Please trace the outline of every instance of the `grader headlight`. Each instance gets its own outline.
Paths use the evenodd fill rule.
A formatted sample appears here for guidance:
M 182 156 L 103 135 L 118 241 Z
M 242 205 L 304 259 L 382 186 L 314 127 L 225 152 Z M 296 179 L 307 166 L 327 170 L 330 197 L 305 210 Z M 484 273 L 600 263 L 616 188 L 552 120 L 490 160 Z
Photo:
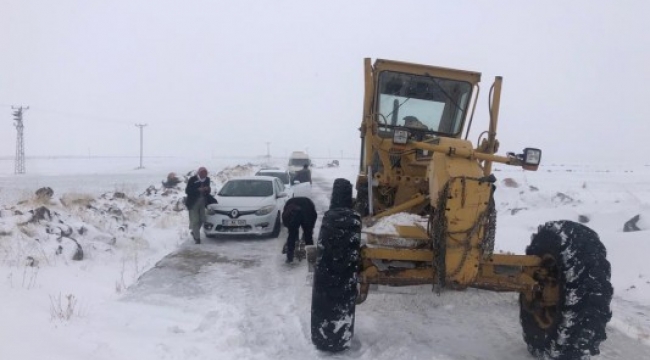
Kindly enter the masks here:
M 540 149 L 532 148 L 525 148 L 522 157 L 523 163 L 522 167 L 526 170 L 531 170 L 536 171 L 540 163 L 542 151 Z
M 406 144 L 408 141 L 409 133 L 407 130 L 401 129 L 396 129 L 394 130 L 393 143 L 396 144 Z

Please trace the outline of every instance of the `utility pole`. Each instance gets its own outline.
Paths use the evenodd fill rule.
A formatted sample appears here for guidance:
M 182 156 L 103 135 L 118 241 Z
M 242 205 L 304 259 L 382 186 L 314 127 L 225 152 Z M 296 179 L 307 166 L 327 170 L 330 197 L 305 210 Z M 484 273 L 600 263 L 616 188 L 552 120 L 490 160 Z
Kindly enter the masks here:
M 266 142 L 267 149 L 267 153 L 266 158 L 267 158 L 267 162 L 270 162 L 271 157 L 270 152 L 270 142 Z
M 14 119 L 15 123 L 14 125 L 17 130 L 16 150 L 15 161 L 15 174 L 25 174 L 24 139 L 23 131 L 24 127 L 22 119 L 24 111 L 30 108 L 28 107 L 16 107 L 12 106 Z
M 147 124 L 135 124 L 135 126 L 140 128 L 140 167 L 139 165 L 138 169 L 143 169 L 143 128 L 147 126 Z

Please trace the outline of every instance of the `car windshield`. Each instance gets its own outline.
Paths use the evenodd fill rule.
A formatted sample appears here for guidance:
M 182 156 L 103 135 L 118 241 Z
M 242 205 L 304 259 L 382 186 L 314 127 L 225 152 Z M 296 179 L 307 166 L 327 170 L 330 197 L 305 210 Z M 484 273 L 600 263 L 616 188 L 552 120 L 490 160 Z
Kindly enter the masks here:
M 265 172 L 260 172 L 255 175 L 262 176 L 272 176 L 278 178 L 285 184 L 290 184 L 290 180 L 289 177 L 286 172 L 277 172 L 263 171 Z
M 384 71 L 379 75 L 378 121 L 387 128 L 399 126 L 421 131 L 453 136 L 460 132 L 467 110 L 472 88 L 471 83 L 428 76 L 398 73 L 390 71 Z
M 219 196 L 227 196 L 250 197 L 267 197 L 273 195 L 273 185 L 271 181 L 267 180 L 231 180 L 226 183 L 218 193 Z

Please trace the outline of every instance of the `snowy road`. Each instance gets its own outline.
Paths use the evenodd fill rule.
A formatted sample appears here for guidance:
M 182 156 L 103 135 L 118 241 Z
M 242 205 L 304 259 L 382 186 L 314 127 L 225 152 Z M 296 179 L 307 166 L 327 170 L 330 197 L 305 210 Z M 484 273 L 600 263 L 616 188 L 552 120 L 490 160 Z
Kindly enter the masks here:
M 306 282 L 307 272 L 305 263 L 286 265 L 280 251 L 287 234 L 284 230 L 278 239 L 209 239 L 200 245 L 188 243 L 162 260 L 133 285 L 114 311 L 131 311 L 133 315 L 130 323 L 120 325 L 126 331 L 106 344 L 96 343 L 92 354 L 101 358 L 129 358 L 140 351 L 149 356 L 155 354 L 160 359 L 297 359 L 330 358 L 329 354 L 318 352 L 310 343 L 310 307 L 311 289 Z M 433 294 L 428 286 L 403 288 L 386 288 L 379 292 L 371 292 L 366 302 L 358 307 L 353 349 L 334 357 L 338 359 L 495 359 L 510 360 L 531 358 L 522 339 L 516 295 L 473 290 L 444 293 L 440 296 Z M 640 359 L 639 354 L 649 353 L 647 347 L 611 327 L 598 359 Z M 321 213 L 327 208 L 331 182 L 315 180 L 312 194 Z M 160 328 L 160 333 L 137 336 L 152 328 L 152 321 Z M 112 321 L 107 318 L 107 331 Z

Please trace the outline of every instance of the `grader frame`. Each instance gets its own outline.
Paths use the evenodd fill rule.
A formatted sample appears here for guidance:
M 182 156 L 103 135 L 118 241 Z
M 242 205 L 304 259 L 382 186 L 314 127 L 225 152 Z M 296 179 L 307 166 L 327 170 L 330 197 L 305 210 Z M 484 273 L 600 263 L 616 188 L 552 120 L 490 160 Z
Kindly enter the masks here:
M 357 195 L 353 202 L 351 181 L 341 178 L 334 181 L 330 206 L 323 216 L 317 244 L 306 251 L 313 267 L 311 326 L 312 343 L 320 350 L 331 352 L 343 351 L 350 348 L 354 330 L 356 304 L 366 300 L 372 284 L 399 286 L 430 284 L 438 291 L 471 287 L 499 291 L 519 291 L 520 321 L 528 351 L 537 358 L 558 360 L 583 359 L 599 353 L 599 346 L 606 338 L 606 326 L 612 315 L 610 304 L 613 294 L 610 265 L 605 247 L 596 232 L 584 225 L 568 220 L 546 221 L 532 236 L 525 255 L 495 254 L 496 208 L 494 198 L 496 179 L 492 174 L 492 163 L 500 163 L 536 171 L 541 158 L 541 149 L 527 148 L 519 154 L 496 155 L 498 148 L 496 137 L 502 79 L 496 76 L 489 95 L 489 130 L 481 134 L 475 147 L 467 139 L 478 97 L 480 73 L 393 61 L 365 59 L 365 90 L 361 136 L 361 159 L 356 183 Z M 407 219 L 398 226 L 391 219 L 375 227 L 374 223 L 398 212 L 396 218 Z M 386 231 L 386 224 L 395 227 L 394 231 Z
M 525 149 L 524 154 L 495 155 L 498 145 L 496 138 L 502 79 L 496 76 L 491 92 L 490 123 L 486 138 L 475 149 L 470 142 L 461 138 L 464 127 L 469 132 L 479 90 L 480 73 L 378 59 L 373 66 L 370 59 L 365 59 L 365 93 L 361 128 L 362 155 L 356 187 L 362 206 L 358 209 L 371 223 L 385 216 L 400 212 L 418 213 L 430 217 L 428 229 L 415 226 L 399 226 L 397 238 L 408 239 L 419 244 L 409 249 L 371 245 L 383 235 L 367 234 L 368 245 L 362 247 L 358 303 L 365 301 L 371 284 L 398 286 L 429 284 L 456 289 L 471 287 L 501 291 L 517 291 L 531 298 L 544 271 L 541 258 L 534 256 L 493 254 L 483 246 L 489 234 L 488 215 L 493 197 L 494 179 L 491 175 L 493 162 L 536 170 L 541 152 L 536 149 Z M 444 110 L 438 112 L 439 120 L 400 126 L 397 112 L 407 110 L 401 106 L 409 101 L 411 96 L 418 97 L 423 101 L 410 109 L 420 111 L 420 115 L 429 115 L 422 108 L 427 100 L 435 100 L 444 105 Z M 543 300 L 546 306 L 557 302 L 558 293 L 545 286 Z M 392 262 L 411 262 L 411 267 L 379 267 L 377 263 L 390 264 Z M 527 161 L 529 150 L 537 161 Z M 392 108 L 384 104 L 394 98 Z M 388 241 L 384 235 L 381 244 Z

